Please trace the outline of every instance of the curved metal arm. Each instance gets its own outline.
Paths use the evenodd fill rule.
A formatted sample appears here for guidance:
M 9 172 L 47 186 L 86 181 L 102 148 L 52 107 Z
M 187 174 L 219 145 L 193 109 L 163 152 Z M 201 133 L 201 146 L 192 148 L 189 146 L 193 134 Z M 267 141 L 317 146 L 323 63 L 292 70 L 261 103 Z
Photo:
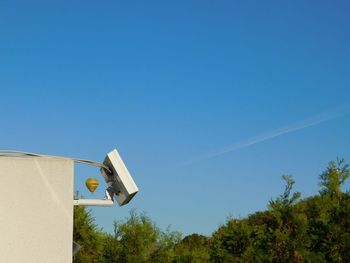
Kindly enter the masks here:
M 0 157 L 40 157 L 53 158 L 64 159 L 68 159 L 72 160 L 77 163 L 81 163 L 99 167 L 105 170 L 109 173 L 111 173 L 111 171 L 109 167 L 102 163 L 90 160 L 75 158 L 59 156 L 46 155 L 42 154 L 38 154 L 27 152 L 18 151 L 10 150 L 0 150 Z

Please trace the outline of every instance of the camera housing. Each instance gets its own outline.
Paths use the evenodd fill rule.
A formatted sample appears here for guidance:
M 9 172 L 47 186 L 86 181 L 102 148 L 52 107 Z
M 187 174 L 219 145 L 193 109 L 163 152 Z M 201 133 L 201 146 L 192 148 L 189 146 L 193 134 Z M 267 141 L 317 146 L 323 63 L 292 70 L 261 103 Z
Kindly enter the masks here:
M 130 201 L 136 194 L 139 190 L 123 161 L 121 157 L 116 149 L 115 149 L 108 153 L 103 163 L 108 169 L 102 167 L 100 170 L 108 186 L 107 190 L 109 194 L 113 201 L 116 200 L 120 206 L 122 206 L 130 202 Z

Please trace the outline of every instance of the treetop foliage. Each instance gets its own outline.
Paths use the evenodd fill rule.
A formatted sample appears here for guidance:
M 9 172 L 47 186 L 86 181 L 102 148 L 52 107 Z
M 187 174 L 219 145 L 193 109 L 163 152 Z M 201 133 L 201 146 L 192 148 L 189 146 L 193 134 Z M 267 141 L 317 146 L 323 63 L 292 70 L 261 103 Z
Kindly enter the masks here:
M 341 193 L 341 187 L 348 178 L 350 175 L 349 168 L 349 164 L 345 163 L 344 159 L 341 159 L 337 158 L 336 162 L 333 161 L 329 162 L 329 164 L 327 168 L 320 176 L 320 182 L 319 184 L 321 187 L 320 193 L 323 194 L 334 195 L 338 197 Z

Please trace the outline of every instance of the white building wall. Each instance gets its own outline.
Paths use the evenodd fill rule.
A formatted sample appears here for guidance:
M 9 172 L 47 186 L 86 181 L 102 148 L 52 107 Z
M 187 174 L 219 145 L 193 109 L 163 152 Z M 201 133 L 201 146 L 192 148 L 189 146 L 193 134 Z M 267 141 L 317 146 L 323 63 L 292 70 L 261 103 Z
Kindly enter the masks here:
M 7 263 L 57 263 L 72 263 L 73 213 L 73 170 L 74 164 L 72 160 L 50 158 L 32 157 L 34 158 L 2 157 L 0 159 L 0 262 Z

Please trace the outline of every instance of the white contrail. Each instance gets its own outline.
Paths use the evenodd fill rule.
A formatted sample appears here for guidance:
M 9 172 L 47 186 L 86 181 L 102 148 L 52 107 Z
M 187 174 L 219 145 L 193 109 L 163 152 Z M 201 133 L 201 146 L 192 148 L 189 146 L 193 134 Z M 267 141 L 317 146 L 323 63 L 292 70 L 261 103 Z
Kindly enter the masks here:
M 292 125 L 280 128 L 269 132 L 246 140 L 229 146 L 203 156 L 199 157 L 187 162 L 183 163 L 184 166 L 200 161 L 213 158 L 222 155 L 230 153 L 238 150 L 243 149 L 256 144 L 269 140 L 282 135 L 300 130 L 309 127 L 314 126 L 319 124 L 339 117 L 348 113 L 349 109 L 348 107 L 343 107 L 317 115 Z

